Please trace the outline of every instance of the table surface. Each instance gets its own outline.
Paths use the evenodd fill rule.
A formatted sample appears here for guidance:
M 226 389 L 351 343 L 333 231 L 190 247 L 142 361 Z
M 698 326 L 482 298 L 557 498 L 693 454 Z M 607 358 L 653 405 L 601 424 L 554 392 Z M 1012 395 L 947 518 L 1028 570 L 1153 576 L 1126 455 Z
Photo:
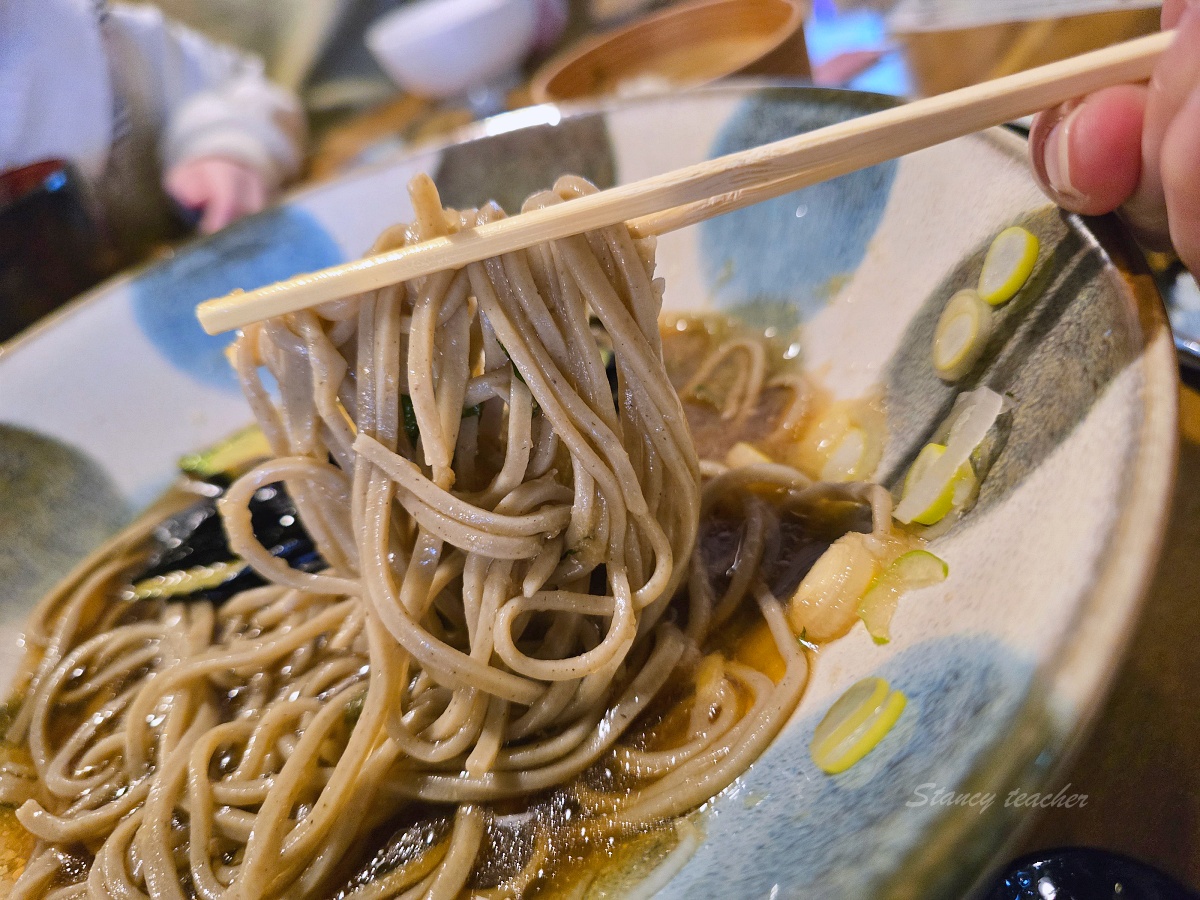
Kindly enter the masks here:
M 1079 755 L 1060 777 L 1070 792 L 1088 795 L 1086 807 L 1047 811 L 1031 826 L 1020 851 L 1075 845 L 1095 846 L 1128 854 L 1158 867 L 1193 886 L 1200 886 L 1200 711 L 1196 708 L 1200 687 L 1200 573 L 1196 564 L 1200 557 L 1200 394 L 1186 388 L 1181 390 L 1180 417 L 1181 443 L 1173 506 L 1162 557 L 1126 655 L 1115 675 L 1112 691 Z

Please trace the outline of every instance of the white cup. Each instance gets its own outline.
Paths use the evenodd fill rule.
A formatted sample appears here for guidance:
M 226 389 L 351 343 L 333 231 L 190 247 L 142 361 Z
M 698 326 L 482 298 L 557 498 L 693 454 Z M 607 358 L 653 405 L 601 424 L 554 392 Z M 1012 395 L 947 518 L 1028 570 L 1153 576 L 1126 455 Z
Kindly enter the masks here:
M 366 32 L 365 42 L 381 66 L 400 87 L 412 93 L 433 98 L 442 98 L 460 95 L 514 73 L 529 52 L 535 39 L 537 12 L 536 0 L 420 0 L 380 17 Z

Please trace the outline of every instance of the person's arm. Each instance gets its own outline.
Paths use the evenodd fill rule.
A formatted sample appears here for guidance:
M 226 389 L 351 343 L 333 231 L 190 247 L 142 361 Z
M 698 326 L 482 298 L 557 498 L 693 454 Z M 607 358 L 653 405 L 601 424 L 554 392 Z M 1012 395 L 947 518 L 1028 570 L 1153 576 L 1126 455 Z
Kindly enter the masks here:
M 1065 208 L 1087 215 L 1099 215 L 1117 210 L 1142 241 L 1156 249 L 1172 247 L 1192 273 L 1200 278 L 1200 1 L 1165 0 L 1162 16 L 1163 29 L 1177 28 L 1178 36 L 1160 61 L 1149 84 L 1110 88 L 1037 116 L 1030 135 L 1030 150 L 1034 171 L 1051 198 Z
M 109 9 L 103 26 L 124 54 L 136 54 L 142 77 L 153 77 L 163 107 L 164 121 L 159 146 L 166 190 L 184 206 L 200 211 L 202 231 L 213 232 L 239 217 L 260 210 L 279 187 L 300 170 L 304 130 L 304 117 L 294 96 L 266 80 L 260 61 L 165 19 L 157 9 L 116 4 Z

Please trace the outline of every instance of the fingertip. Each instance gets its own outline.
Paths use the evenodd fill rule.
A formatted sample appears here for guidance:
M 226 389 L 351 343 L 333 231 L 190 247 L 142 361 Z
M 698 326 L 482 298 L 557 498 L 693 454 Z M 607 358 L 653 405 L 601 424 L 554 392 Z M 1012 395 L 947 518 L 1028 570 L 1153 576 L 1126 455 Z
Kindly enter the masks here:
M 183 206 L 187 208 L 195 208 L 203 202 L 203 189 L 188 173 L 172 170 L 167 173 L 163 180 L 163 188 L 165 192 Z
M 1036 180 L 1044 192 L 1060 206 L 1064 202 L 1057 188 L 1051 184 L 1047 169 L 1047 139 L 1056 127 L 1069 113 L 1070 104 L 1065 104 L 1059 107 L 1041 112 L 1035 115 L 1031 125 L 1028 141 L 1028 150 L 1031 168 Z
M 1112 212 L 1135 192 L 1141 173 L 1141 137 L 1145 113 L 1146 89 L 1139 86 L 1119 86 L 1100 91 L 1079 102 L 1069 104 L 1038 117 L 1031 132 L 1030 146 L 1035 172 L 1044 189 L 1059 205 L 1085 215 L 1097 215 Z
M 1177 27 L 1189 4 L 1187 0 L 1164 0 L 1161 13 L 1161 26 L 1164 31 Z
M 266 187 L 258 178 L 254 179 L 247 192 L 247 214 L 253 214 L 261 211 L 267 206 L 267 194 Z
M 214 192 L 205 207 L 204 214 L 199 226 L 202 233 L 211 234 L 225 227 L 237 216 L 237 199 L 229 192 Z
M 217 207 L 212 203 L 205 207 L 203 215 L 196 229 L 202 234 L 208 235 L 214 233 L 223 227 L 223 215 Z
M 1071 168 L 1073 184 L 1089 201 L 1088 215 L 1112 211 L 1126 201 L 1136 190 L 1142 170 L 1142 135 L 1146 103 L 1146 89 L 1140 86 L 1126 85 L 1103 90 L 1092 96 L 1077 116 L 1070 139 Z

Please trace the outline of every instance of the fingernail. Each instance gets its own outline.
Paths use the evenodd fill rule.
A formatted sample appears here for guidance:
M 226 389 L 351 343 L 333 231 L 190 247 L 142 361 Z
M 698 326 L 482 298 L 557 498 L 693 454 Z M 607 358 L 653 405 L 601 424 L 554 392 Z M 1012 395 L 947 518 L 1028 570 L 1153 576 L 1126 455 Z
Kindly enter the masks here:
M 1062 197 L 1081 201 L 1085 196 L 1071 183 L 1070 168 L 1070 129 L 1083 106 L 1077 106 L 1068 113 L 1050 132 L 1046 139 L 1044 147 L 1044 163 L 1046 175 L 1050 187 Z

